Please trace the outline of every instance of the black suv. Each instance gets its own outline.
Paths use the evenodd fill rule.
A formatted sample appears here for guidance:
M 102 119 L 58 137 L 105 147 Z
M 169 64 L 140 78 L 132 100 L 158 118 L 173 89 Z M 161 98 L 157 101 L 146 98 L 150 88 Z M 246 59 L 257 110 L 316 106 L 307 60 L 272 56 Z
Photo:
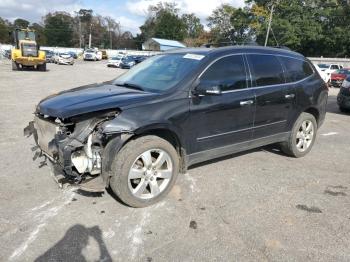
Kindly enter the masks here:
M 340 111 L 345 112 L 349 112 L 350 110 L 350 77 L 347 77 L 343 82 L 340 90 L 337 97 L 337 101 Z
M 125 203 L 134 207 L 143 207 L 159 201 L 170 191 L 176 180 L 178 173 L 184 173 L 190 165 L 234 153 L 279 142 L 284 152 L 291 156 L 302 157 L 310 151 L 315 141 L 317 130 L 324 121 L 328 94 L 327 87 L 311 63 L 303 56 L 294 52 L 276 48 L 248 47 L 226 47 L 215 49 L 183 49 L 149 58 L 113 81 L 76 88 L 44 99 L 37 106 L 34 119 L 25 130 L 26 135 L 33 134 L 41 153 L 45 155 L 65 179 L 72 180 L 81 185 L 100 179 L 104 187 L 109 187 Z

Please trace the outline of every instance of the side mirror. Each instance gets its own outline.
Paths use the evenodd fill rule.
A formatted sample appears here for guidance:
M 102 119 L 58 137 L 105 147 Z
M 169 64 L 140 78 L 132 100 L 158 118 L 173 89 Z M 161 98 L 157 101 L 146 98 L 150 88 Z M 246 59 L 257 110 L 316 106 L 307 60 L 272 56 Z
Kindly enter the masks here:
M 216 95 L 221 95 L 222 93 L 222 86 L 220 85 L 211 84 L 207 83 L 206 84 L 202 83 L 199 83 L 197 87 L 192 91 L 193 94 L 199 96 Z

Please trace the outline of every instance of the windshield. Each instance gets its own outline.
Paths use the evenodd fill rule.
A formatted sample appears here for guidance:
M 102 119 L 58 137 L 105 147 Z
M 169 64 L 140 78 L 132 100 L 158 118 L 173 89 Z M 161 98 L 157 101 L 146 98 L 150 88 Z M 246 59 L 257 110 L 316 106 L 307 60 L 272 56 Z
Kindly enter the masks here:
M 318 64 L 318 65 L 321 69 L 325 69 L 329 68 L 329 65 L 325 64 Z
M 95 53 L 95 51 L 93 50 L 87 50 L 84 52 L 89 53 Z
M 27 39 L 34 41 L 35 41 L 35 33 L 32 31 L 28 31 L 22 30 L 24 31 L 17 31 L 18 35 L 18 40 L 22 40 Z
M 124 62 L 132 62 L 133 60 L 133 59 L 129 57 L 126 57 L 121 60 Z
M 111 60 L 120 60 L 124 57 L 120 56 L 115 56 L 117 57 L 112 57 Z
M 177 84 L 196 68 L 200 61 L 201 60 L 187 58 L 182 54 L 175 54 L 171 55 L 160 55 L 150 58 L 139 64 L 115 80 L 113 84 L 120 85 L 132 85 L 141 87 L 145 91 L 161 93 L 173 87 Z

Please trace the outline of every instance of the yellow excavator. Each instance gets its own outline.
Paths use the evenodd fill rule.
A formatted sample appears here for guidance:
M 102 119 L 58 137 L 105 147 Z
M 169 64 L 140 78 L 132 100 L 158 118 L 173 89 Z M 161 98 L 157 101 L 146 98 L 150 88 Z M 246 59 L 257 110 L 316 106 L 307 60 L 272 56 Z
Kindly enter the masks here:
M 18 70 L 22 68 L 26 68 L 28 67 L 35 68 L 40 71 L 46 71 L 46 55 L 44 51 L 40 51 L 38 45 L 36 41 L 36 34 L 34 30 L 28 29 L 15 29 L 12 33 L 14 40 L 14 47 L 11 51 L 12 70 Z

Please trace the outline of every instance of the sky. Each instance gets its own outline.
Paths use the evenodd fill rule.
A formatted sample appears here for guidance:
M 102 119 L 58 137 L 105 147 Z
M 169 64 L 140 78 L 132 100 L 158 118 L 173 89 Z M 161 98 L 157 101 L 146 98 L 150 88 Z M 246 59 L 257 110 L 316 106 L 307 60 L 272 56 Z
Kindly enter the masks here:
M 44 15 L 49 12 L 58 11 L 65 11 L 72 14 L 82 8 L 89 9 L 93 9 L 95 14 L 99 14 L 103 16 L 109 16 L 113 18 L 121 24 L 122 30 L 131 32 L 135 34 L 139 32 L 139 28 L 145 21 L 148 6 L 156 4 L 162 0 L 76 0 L 0 0 L 0 17 L 12 21 L 18 18 L 22 18 L 32 22 L 41 22 Z M 200 18 L 203 24 L 206 24 L 206 18 L 211 14 L 214 9 L 224 3 L 228 3 L 236 7 L 240 7 L 244 6 L 244 0 L 171 0 L 167 2 L 176 2 L 183 13 L 193 13 Z

